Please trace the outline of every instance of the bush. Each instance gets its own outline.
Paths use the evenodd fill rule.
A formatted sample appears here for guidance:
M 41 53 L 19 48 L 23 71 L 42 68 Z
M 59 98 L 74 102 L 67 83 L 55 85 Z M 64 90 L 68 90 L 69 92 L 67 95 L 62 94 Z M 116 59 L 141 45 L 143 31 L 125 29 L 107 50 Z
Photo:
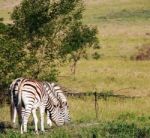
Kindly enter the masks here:
M 142 47 L 138 48 L 138 51 L 136 55 L 135 53 L 135 55 L 131 57 L 131 59 L 136 60 L 150 60 L 150 45 L 143 45 Z
M 97 60 L 101 57 L 99 53 L 97 52 L 96 52 L 92 54 L 92 58 L 96 60 Z

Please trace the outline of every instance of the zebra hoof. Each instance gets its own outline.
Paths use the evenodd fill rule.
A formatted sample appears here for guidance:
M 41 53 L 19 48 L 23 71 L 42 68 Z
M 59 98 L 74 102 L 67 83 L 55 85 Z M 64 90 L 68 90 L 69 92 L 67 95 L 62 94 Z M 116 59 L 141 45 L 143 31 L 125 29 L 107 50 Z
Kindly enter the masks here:
M 39 135 L 39 132 L 37 131 L 34 132 L 36 133 L 34 134 Z
M 52 127 L 52 123 L 50 122 L 48 122 L 47 125 L 51 128 Z
M 48 123 L 48 127 L 51 128 L 53 126 L 49 124 Z
M 14 122 L 11 126 L 13 127 L 11 128 L 17 128 L 17 126 Z

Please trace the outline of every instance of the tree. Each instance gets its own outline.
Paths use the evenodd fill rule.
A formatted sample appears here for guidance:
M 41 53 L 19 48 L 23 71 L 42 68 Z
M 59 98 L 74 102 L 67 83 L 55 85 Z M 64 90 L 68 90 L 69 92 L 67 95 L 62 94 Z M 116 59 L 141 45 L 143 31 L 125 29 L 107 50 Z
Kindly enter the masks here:
M 71 63 L 71 71 L 75 78 L 75 75 L 77 63 L 80 59 L 80 58 L 88 56 L 86 52 L 87 48 L 93 47 L 93 48 L 98 44 L 98 40 L 95 34 L 97 33 L 97 29 L 94 27 L 90 27 L 86 25 L 83 25 L 80 21 L 76 23 L 71 27 L 70 31 L 67 36 L 64 40 L 64 45 L 62 51 L 63 55 L 65 54 L 69 55 L 68 58 Z
M 23 56 L 23 51 L 22 53 L 21 47 L 17 41 L 8 37 L 7 32 L 9 29 L 9 25 L 6 25 L 0 22 L 0 89 L 7 87 L 7 85 L 12 81 L 10 80 L 21 75 L 21 66 L 23 66 L 19 64 Z
M 24 57 L 24 65 L 26 69 L 24 76 L 33 77 L 31 78 L 49 80 L 55 79 L 59 72 L 58 68 L 63 62 L 68 60 L 69 55 L 76 64 L 76 59 L 80 59 L 77 53 L 79 53 L 79 55 L 83 54 L 86 48 L 93 45 L 98 42 L 96 36 L 97 31 L 96 29 L 82 24 L 82 13 L 84 9 L 83 6 L 82 0 L 59 0 L 55 1 L 45 0 L 23 0 L 20 5 L 15 8 L 11 16 L 13 23 L 10 28 L 9 35 L 10 37 L 15 39 L 23 47 L 23 51 L 26 53 Z

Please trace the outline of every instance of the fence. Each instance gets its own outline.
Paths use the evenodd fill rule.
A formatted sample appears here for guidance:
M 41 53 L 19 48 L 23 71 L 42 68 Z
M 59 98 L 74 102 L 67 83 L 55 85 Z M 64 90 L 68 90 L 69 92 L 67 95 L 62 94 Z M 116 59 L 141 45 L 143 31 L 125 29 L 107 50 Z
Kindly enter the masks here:
M 85 103 L 82 103 L 81 108 L 80 110 L 84 110 L 84 104 L 86 104 L 86 100 L 89 99 L 88 97 L 92 98 L 90 99 L 92 100 L 88 103 L 91 104 L 88 106 L 92 106 L 92 109 L 88 111 L 91 112 L 95 111 L 94 112 L 94 116 L 93 117 L 97 119 L 98 119 L 99 115 L 99 102 L 100 100 L 98 99 L 104 99 L 102 100 L 107 101 L 107 99 L 113 97 L 111 98 L 126 99 L 130 99 L 141 98 L 139 97 L 132 96 L 118 95 L 114 94 L 111 92 L 103 93 L 105 92 L 67 92 L 69 91 L 65 92 L 65 95 L 69 98 L 74 98 L 74 101 L 71 106 L 72 106 L 72 110 L 73 112 L 78 109 L 75 108 L 78 107 L 78 103 L 75 103 L 79 100 L 77 99 L 81 99 L 80 102 L 82 101 L 84 102 L 85 100 Z M 1 91 L 0 96 L 0 104 L 2 105 L 4 103 L 10 104 L 10 98 L 9 94 L 7 90 L 6 90 L 2 93 Z M 83 114 L 87 115 L 86 111 L 83 112 Z M 75 116 L 77 115 L 72 115 Z
M 71 97 L 75 98 L 80 99 L 84 98 L 85 100 L 85 97 L 93 97 L 93 103 L 95 112 L 95 116 L 97 120 L 98 118 L 99 111 L 99 107 L 98 100 L 100 99 L 104 99 L 106 101 L 107 99 L 112 97 L 113 98 L 125 99 L 129 99 L 142 98 L 138 96 L 132 96 L 118 95 L 111 93 L 96 92 L 83 92 L 81 93 L 77 92 L 79 93 L 72 92 L 68 92 L 64 94 L 68 95 L 66 96 L 70 98 Z

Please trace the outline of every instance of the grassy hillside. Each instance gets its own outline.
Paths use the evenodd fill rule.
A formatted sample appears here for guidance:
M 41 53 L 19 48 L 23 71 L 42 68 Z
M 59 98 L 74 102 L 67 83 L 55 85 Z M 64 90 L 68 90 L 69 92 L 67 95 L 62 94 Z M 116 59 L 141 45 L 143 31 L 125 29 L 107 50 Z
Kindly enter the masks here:
M 60 80 L 65 85 L 80 91 L 90 91 L 96 89 L 99 91 L 108 90 L 113 90 L 117 93 L 131 95 L 149 95 L 150 91 L 149 82 L 150 84 L 150 72 L 149 70 L 150 66 L 149 61 L 131 61 L 130 58 L 132 56 L 137 52 L 137 48 L 146 45 L 150 45 L 150 35 L 148 35 L 150 32 L 150 4 L 149 0 L 131 0 L 117 0 L 119 1 L 111 0 L 98 0 L 94 1 L 90 0 L 87 0 L 85 6 L 86 4 L 86 9 L 84 15 L 84 23 L 97 26 L 99 31 L 98 37 L 100 41 L 101 48 L 98 52 L 102 55 L 100 60 L 93 60 L 91 59 L 87 61 L 83 60 L 79 63 L 78 67 L 75 82 L 71 77 L 67 78 L 64 78 Z M 64 75 L 68 74 L 69 70 L 65 68 L 61 73 Z M 131 88 L 118 92 L 116 91 L 123 88 Z M 88 53 L 91 53 L 90 49 Z
M 101 59 L 97 60 L 93 60 L 91 57 L 89 60 L 81 60 L 77 66 L 77 70 L 76 79 L 74 80 L 70 73 L 69 67 L 67 66 L 61 69 L 61 76 L 67 76 L 65 77 L 60 77 L 59 82 L 68 87 L 78 91 L 92 91 L 96 89 L 98 91 L 106 91 L 113 90 L 117 93 L 131 95 L 150 95 L 150 85 L 149 87 L 150 79 L 150 66 L 149 61 L 131 61 L 130 58 L 132 56 L 137 52 L 137 48 L 146 45 L 150 45 L 150 4 L 149 0 L 117 0 L 94 0 L 96 1 L 89 0 L 85 0 L 85 10 L 83 18 L 83 22 L 86 24 L 97 26 L 99 31 L 98 37 L 100 42 L 101 49 L 97 51 L 101 54 Z M 0 0 L 0 17 L 4 17 L 4 22 L 11 22 L 9 18 L 10 17 L 10 13 L 15 5 L 16 5 L 20 2 L 17 0 L 8 1 Z M 124 91 L 117 91 L 124 88 L 131 88 Z M 88 50 L 89 54 L 93 52 L 92 50 Z
M 100 53 L 101 57 L 99 60 L 94 60 L 90 56 L 88 60 L 82 60 L 78 63 L 76 77 L 71 76 L 70 70 L 68 65 L 61 68 L 60 73 L 59 82 L 63 85 L 77 91 L 105 91 L 103 92 L 114 91 L 113 93 L 136 96 L 150 96 L 150 61 L 134 61 L 129 58 L 137 52 L 137 48 L 146 45 L 150 46 L 150 0 L 85 0 L 85 9 L 83 21 L 86 24 L 97 26 L 99 31 L 98 36 L 99 37 L 101 49 L 97 51 Z M 99 116 L 98 120 L 95 120 L 94 99 L 87 98 L 81 99 L 69 98 L 69 104 L 72 121 L 71 125 L 60 128 L 55 127 L 50 130 L 50 133 L 46 133 L 44 137 L 76 137 L 74 138 L 81 137 L 121 137 L 150 137 L 150 106 L 149 97 L 142 97 L 144 98 L 130 99 L 125 99 L 109 98 L 106 101 L 102 99 L 98 101 L 99 109 Z M 18 4 L 20 0 L 0 0 L 0 17 L 3 17 L 5 23 L 10 23 L 10 16 L 9 12 L 11 12 L 14 6 Z M 1 129 L 1 122 L 6 121 L 10 121 L 9 113 L 9 108 L 7 105 L 1 108 L 0 119 L 0 131 Z M 8 129 L 7 137 L 20 137 L 19 133 L 13 132 L 14 129 Z M 33 128 L 31 127 L 28 134 L 23 137 L 31 137 L 35 136 L 33 133 Z M 6 137 L 6 134 L 0 134 L 0 137 Z M 87 51 L 92 54 L 93 50 L 90 49 Z M 100 125 L 91 125 L 96 122 Z M 43 137 L 42 133 L 37 137 Z M 86 123 L 90 121 L 90 124 Z

